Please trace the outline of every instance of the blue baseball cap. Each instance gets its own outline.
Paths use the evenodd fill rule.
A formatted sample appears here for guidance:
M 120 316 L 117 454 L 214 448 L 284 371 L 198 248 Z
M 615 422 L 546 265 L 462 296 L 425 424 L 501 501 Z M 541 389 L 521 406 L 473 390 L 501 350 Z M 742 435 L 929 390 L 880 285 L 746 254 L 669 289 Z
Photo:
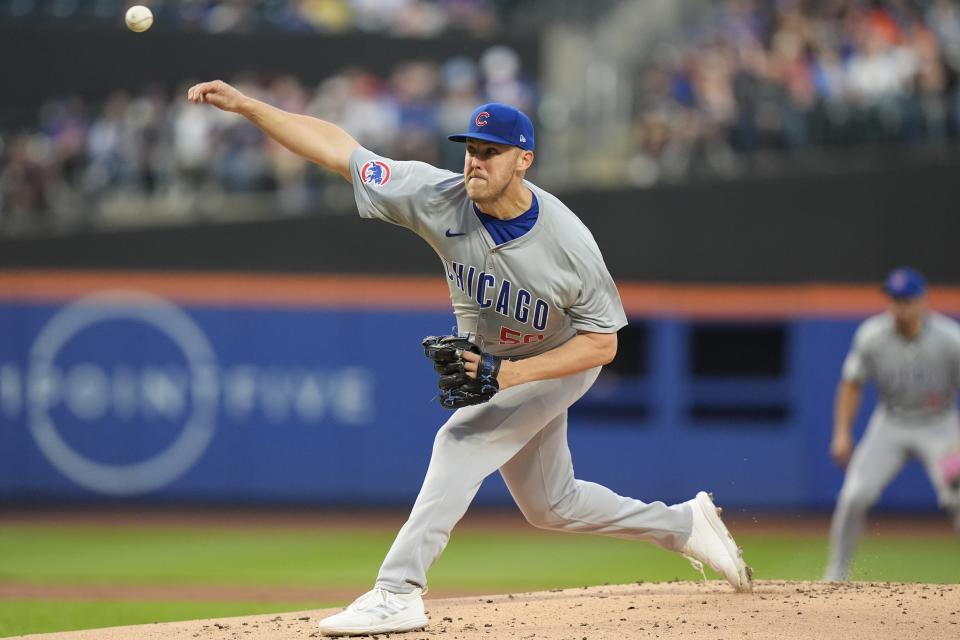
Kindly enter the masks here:
M 884 283 L 883 288 L 886 294 L 895 299 L 904 300 L 915 298 L 923 295 L 926 289 L 926 281 L 923 275 L 915 269 L 908 267 L 899 267 L 890 272 Z
M 535 147 L 533 125 L 529 117 L 517 108 L 501 103 L 489 103 L 480 106 L 473 112 L 469 130 L 465 133 L 450 135 L 448 139 L 455 142 L 464 142 L 468 139 L 474 139 L 515 146 L 525 150 L 533 151 Z

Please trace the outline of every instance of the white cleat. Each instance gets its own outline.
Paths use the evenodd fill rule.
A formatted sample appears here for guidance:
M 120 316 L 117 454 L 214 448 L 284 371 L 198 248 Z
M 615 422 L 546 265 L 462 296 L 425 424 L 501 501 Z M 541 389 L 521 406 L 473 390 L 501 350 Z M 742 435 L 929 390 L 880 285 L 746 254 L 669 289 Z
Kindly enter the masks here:
M 732 536 L 720 518 L 721 510 L 713 504 L 711 495 L 701 491 L 694 499 L 687 502 L 691 508 L 693 516 L 693 524 L 690 537 L 680 551 L 696 569 L 703 573 L 703 564 L 707 565 L 720 574 L 738 591 L 747 592 L 752 591 L 752 571 L 745 563 L 742 557 L 742 550 L 738 548 Z
M 429 622 L 424 610 L 421 588 L 407 594 L 396 594 L 381 588 L 375 588 L 357 599 L 343 611 L 319 621 L 319 629 L 325 636 L 347 636 L 405 632 L 424 628 Z

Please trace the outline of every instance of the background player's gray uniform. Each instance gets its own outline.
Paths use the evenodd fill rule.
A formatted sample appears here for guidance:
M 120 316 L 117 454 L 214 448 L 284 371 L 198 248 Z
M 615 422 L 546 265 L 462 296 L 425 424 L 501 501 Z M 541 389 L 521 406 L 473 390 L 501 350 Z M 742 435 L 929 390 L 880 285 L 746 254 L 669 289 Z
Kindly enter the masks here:
M 960 509 L 960 497 L 946 485 L 938 469 L 939 459 L 960 445 L 960 430 L 956 402 L 957 392 L 960 387 L 960 325 L 947 317 L 934 313 L 928 314 L 922 332 L 916 339 L 908 341 L 897 332 L 892 315 L 885 313 L 866 320 L 856 332 L 851 350 L 843 366 L 843 380 L 860 383 L 875 382 L 879 393 L 879 402 L 871 417 L 866 432 L 850 460 L 831 526 L 831 553 L 826 577 L 835 581 L 848 578 L 849 564 L 864 526 L 867 511 L 879 498 L 882 492 L 909 459 L 917 458 L 922 462 L 937 493 L 940 505 L 951 510 Z
M 460 333 L 473 335 L 484 350 L 505 357 L 527 357 L 555 348 L 575 336 L 578 330 L 612 334 L 627 323 L 620 299 L 593 237 L 576 216 L 552 195 L 527 182 L 540 206 L 536 224 L 525 235 L 497 246 L 475 214 L 461 176 L 423 163 L 385 159 L 361 148 L 350 156 L 354 192 L 360 214 L 410 228 L 430 244 L 442 260 Z M 566 437 L 567 408 L 587 391 L 599 374 L 599 367 L 570 376 L 524 384 L 499 392 L 490 402 L 457 410 L 437 433 L 428 471 L 410 517 L 398 535 L 381 568 L 376 586 L 400 593 L 426 587 L 426 572 L 443 551 L 453 527 L 462 518 L 485 476 L 499 469 L 515 501 L 529 521 L 539 527 L 651 540 L 671 550 L 679 550 L 691 533 L 692 515 L 689 506 L 642 502 L 619 496 L 607 488 L 575 479 Z

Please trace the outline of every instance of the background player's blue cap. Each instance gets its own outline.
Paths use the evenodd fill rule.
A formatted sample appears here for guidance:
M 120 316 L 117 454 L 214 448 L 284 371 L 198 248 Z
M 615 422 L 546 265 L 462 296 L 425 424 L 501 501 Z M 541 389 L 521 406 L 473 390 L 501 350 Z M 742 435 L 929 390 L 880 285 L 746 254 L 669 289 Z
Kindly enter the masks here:
M 891 298 L 904 300 L 914 298 L 923 294 L 926 289 L 926 282 L 924 276 L 918 271 L 909 267 L 900 267 L 891 271 L 884 283 L 883 289 Z
M 469 130 L 465 133 L 450 135 L 448 139 L 455 142 L 465 142 L 468 138 L 516 146 L 525 150 L 534 151 L 534 132 L 533 125 L 529 117 L 517 108 L 501 103 L 489 103 L 480 106 L 473 112 Z

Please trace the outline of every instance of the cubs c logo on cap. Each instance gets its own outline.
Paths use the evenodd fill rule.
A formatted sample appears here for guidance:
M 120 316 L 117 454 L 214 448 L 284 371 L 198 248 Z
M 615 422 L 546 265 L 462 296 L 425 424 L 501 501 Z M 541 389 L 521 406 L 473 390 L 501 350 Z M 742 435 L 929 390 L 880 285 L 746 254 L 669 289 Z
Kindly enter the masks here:
M 515 146 L 531 151 L 535 150 L 533 125 L 529 118 L 520 110 L 509 105 L 498 103 L 488 103 L 478 106 L 471 114 L 469 128 L 467 132 L 449 135 L 447 139 L 457 142 L 465 142 L 470 138 L 486 142 Z
M 381 161 L 367 161 L 361 169 L 361 176 L 364 183 L 369 184 L 373 184 L 379 186 L 385 185 L 390 179 L 391 175 L 391 171 L 388 165 Z
M 908 274 L 901 270 L 897 270 L 890 276 L 890 285 L 892 289 L 901 290 L 907 286 L 908 282 Z

